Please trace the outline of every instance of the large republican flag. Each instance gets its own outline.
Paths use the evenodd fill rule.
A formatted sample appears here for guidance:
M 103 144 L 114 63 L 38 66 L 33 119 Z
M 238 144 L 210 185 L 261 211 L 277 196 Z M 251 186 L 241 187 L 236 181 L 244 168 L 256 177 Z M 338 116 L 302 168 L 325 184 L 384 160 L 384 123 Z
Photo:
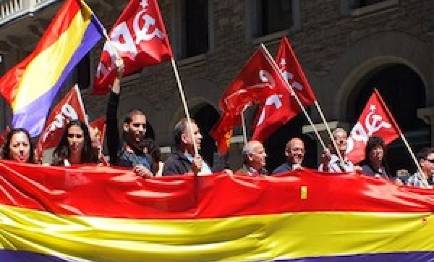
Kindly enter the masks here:
M 12 126 L 26 128 L 32 136 L 36 136 L 42 131 L 48 111 L 56 95 L 64 82 L 78 63 L 102 37 L 103 28 L 89 7 L 81 0 L 66 0 L 56 15 L 31 54 L 0 78 L 0 93 L 12 108 L 13 115 Z
M 65 128 L 68 123 L 73 120 L 80 120 L 86 123 L 86 114 L 79 89 L 77 85 L 75 85 L 56 106 L 52 109 L 48 118 L 47 119 L 44 129 L 39 138 L 37 148 L 38 154 L 42 155 L 43 151 L 47 149 L 56 147 L 60 142 L 62 136 L 65 131 Z
M 257 120 L 252 138 L 252 139 L 262 141 L 266 139 L 275 131 L 301 112 L 301 109 L 294 98 L 293 98 L 289 89 L 281 89 L 282 92 L 276 92 L 268 97 L 258 110 Z M 275 60 L 283 77 L 291 86 L 303 105 L 306 106 L 312 105 L 316 100 L 316 98 L 312 88 L 293 50 L 287 37 L 283 37 L 280 42 L 278 52 Z
M 375 88 L 373 93 L 367 102 L 357 122 L 351 131 L 348 140 L 347 154 L 346 155 L 348 159 L 355 163 L 362 161 L 365 157 L 365 150 L 368 139 L 372 136 L 380 137 L 384 140 L 385 144 L 389 144 L 400 136 L 401 131 L 378 91 Z
M 210 133 L 217 142 L 219 152 L 222 154 L 226 153 L 228 148 L 228 142 L 231 136 L 233 127 L 240 122 L 240 117 L 246 107 L 250 105 L 263 103 L 267 98 L 275 93 L 283 93 L 287 86 L 277 68 L 273 65 L 273 61 L 269 57 L 261 45 L 249 59 L 236 77 L 227 88 L 223 94 L 219 102 L 219 106 L 223 113 L 222 117 Z
M 105 94 L 109 91 L 109 87 L 114 81 L 116 74 L 115 60 L 119 56 L 123 59 L 125 67 L 124 75 L 126 76 L 140 71 L 143 67 L 161 63 L 173 57 L 172 51 L 161 14 L 156 0 L 130 0 L 130 1 L 114 25 L 110 33 L 110 42 L 106 42 L 103 49 L 97 71 L 96 77 L 94 83 L 93 93 L 99 95 Z
M 117 262 L 154 261 L 263 261 L 326 262 L 396 261 L 405 262 L 432 261 L 434 257 L 434 243 L 432 235 L 434 231 L 434 190 L 399 187 L 388 181 L 351 174 L 329 175 L 308 169 L 298 170 L 275 177 L 241 177 L 218 174 L 196 178 L 193 174 L 181 176 L 142 178 L 127 170 L 93 166 L 85 166 L 78 168 L 48 167 L 11 162 L 2 160 L 0 166 L 0 261 L 54 261 L 58 262 L 95 261 Z

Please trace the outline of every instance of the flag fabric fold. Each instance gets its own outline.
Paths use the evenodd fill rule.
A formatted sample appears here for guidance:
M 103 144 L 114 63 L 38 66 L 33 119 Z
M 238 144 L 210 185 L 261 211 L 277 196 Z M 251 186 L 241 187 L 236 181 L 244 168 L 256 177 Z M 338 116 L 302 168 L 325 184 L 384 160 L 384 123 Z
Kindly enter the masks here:
M 275 131 L 291 119 L 300 113 L 301 109 L 292 96 L 289 89 L 281 89 L 281 93 L 277 92 L 268 97 L 259 109 L 256 118 L 257 119 L 252 137 L 255 140 L 264 141 Z M 316 101 L 316 97 L 310 84 L 293 50 L 287 37 L 283 37 L 280 42 L 278 52 L 275 60 L 283 77 L 291 86 L 303 105 L 304 106 L 312 105 Z
M 211 134 L 217 142 L 219 153 L 225 154 L 228 148 L 227 144 L 232 132 L 233 127 L 240 122 L 241 115 L 245 108 L 250 105 L 263 103 L 267 98 L 276 93 L 280 93 L 287 92 L 287 86 L 279 72 L 275 68 L 268 57 L 264 49 L 261 45 L 249 59 L 236 77 L 227 88 L 223 94 L 219 102 L 219 106 L 223 113 L 221 119 L 211 132 Z
M 156 0 L 130 0 L 130 1 L 114 25 L 109 35 L 110 41 L 105 44 L 101 56 L 94 83 L 93 94 L 100 95 L 106 94 L 109 90 L 109 86 L 113 83 L 116 73 L 115 60 L 119 56 L 123 59 L 125 67 L 124 76 L 130 75 L 139 71 L 144 67 L 161 63 L 172 58 L 173 56 L 166 29 Z
M 191 175 L 142 179 L 129 171 L 104 167 L 80 166 L 71 168 L 38 166 L 7 161 L 0 161 L 0 261 L 16 261 L 21 257 L 50 261 L 261 261 L 358 261 L 362 259 L 376 258 L 382 261 L 393 258 L 401 261 L 426 261 L 434 258 L 434 242 L 430 240 L 434 229 L 434 190 L 399 187 L 385 180 L 351 174 L 340 174 L 333 176 L 306 169 L 298 170 L 275 177 L 239 177 L 222 174 L 200 177 Z
M 373 136 L 377 136 L 383 139 L 386 145 L 389 144 L 399 137 L 401 132 L 399 127 L 383 100 L 379 92 L 375 88 L 373 93 L 367 102 L 357 122 L 351 131 L 348 140 L 347 156 L 352 162 L 357 163 L 361 162 L 365 157 L 365 150 L 369 137 Z
M 31 54 L 5 74 L 0 80 L 0 93 L 11 106 L 13 114 L 12 126 L 26 128 L 32 136 L 36 136 L 42 131 L 48 111 L 56 95 L 64 82 L 78 63 L 102 37 L 103 28 L 88 6 L 81 0 L 67 0 L 61 7 Z

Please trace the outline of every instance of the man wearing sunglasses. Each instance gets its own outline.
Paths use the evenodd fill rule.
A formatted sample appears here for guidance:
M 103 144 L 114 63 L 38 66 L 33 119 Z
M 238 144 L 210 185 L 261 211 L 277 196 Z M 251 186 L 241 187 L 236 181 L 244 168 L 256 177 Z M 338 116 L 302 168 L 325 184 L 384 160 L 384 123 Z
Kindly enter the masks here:
M 423 148 L 417 155 L 417 159 L 424 174 L 417 172 L 408 178 L 407 185 L 416 187 L 432 189 L 434 184 L 434 176 L 433 178 L 434 170 L 434 148 Z
M 120 145 L 118 127 L 117 112 L 119 103 L 120 89 L 120 80 L 122 77 L 124 70 L 124 65 L 122 59 L 116 60 L 117 75 L 113 83 L 107 108 L 106 116 L 107 126 L 107 142 L 111 164 L 120 166 L 131 167 L 136 174 L 142 176 L 152 176 L 152 172 L 150 170 L 150 159 L 148 155 L 144 153 L 142 142 L 144 138 L 146 130 L 146 117 L 143 111 L 139 109 L 134 109 L 128 112 L 124 119 L 122 127 L 122 137 L 124 141 L 123 146 Z

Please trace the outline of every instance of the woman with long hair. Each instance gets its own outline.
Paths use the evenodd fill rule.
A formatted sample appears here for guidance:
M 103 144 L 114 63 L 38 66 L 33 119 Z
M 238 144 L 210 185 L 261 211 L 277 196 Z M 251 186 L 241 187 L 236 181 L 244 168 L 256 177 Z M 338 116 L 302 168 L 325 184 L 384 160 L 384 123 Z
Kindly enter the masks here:
M 6 137 L 5 143 L 2 148 L 1 158 L 7 160 L 11 160 L 23 163 L 35 163 L 35 158 L 34 149 L 29 132 L 23 128 L 14 128 L 9 131 Z
M 98 163 L 96 151 L 92 147 L 91 139 L 88 127 L 84 122 L 77 120 L 73 120 L 66 125 L 65 131 L 58 146 L 56 148 L 53 153 L 52 165 L 61 166 L 69 166 L 73 164 Z

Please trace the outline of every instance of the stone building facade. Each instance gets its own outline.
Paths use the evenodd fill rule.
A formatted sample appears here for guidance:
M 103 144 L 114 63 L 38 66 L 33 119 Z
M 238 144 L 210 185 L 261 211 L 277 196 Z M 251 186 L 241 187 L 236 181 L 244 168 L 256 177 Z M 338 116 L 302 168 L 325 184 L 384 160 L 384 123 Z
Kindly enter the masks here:
M 377 86 L 415 150 L 434 144 L 434 59 L 434 1 L 430 0 L 230 0 L 218 1 L 160 0 L 159 4 L 170 36 L 181 78 L 192 114 L 197 120 L 205 134 L 219 117 L 218 101 L 222 93 L 258 45 L 263 42 L 274 56 L 281 36 L 288 36 L 313 87 L 331 127 L 342 126 L 351 129 L 373 88 Z M 135 107 L 140 107 L 146 112 L 158 142 L 163 147 L 171 145 L 171 130 L 178 119 L 184 115 L 171 65 L 167 63 L 145 68 L 142 72 L 123 78 L 120 115 Z M 60 2 L 43 0 L 45 6 L 13 18 L 2 15 L 0 22 L 0 53 L 2 58 L 0 69 L 2 73 L 22 59 L 31 50 L 58 6 Z M 295 135 L 303 136 L 308 146 L 307 165 L 315 167 L 320 149 L 303 116 L 299 116 L 280 130 L 266 143 L 271 168 L 283 160 L 283 147 L 288 138 Z M 105 113 L 107 97 L 93 97 L 85 87 L 91 85 L 102 44 L 89 57 L 77 77 L 82 83 L 85 104 L 91 119 Z M 107 28 L 111 27 L 125 5 L 127 1 L 117 1 L 89 0 L 88 3 Z M 389 162 L 395 169 L 412 165 L 401 141 L 390 145 Z M 230 159 L 233 166 L 240 164 L 236 153 L 242 144 L 235 138 Z M 0 127 L 4 127 L 9 120 L 9 112 L 6 105 L 0 106 Z M 208 151 L 203 154 L 212 161 L 215 148 L 211 139 L 205 136 Z M 313 107 L 310 112 L 319 129 L 325 129 Z M 6 0 L 1 5 L 22 1 L 26 0 Z

